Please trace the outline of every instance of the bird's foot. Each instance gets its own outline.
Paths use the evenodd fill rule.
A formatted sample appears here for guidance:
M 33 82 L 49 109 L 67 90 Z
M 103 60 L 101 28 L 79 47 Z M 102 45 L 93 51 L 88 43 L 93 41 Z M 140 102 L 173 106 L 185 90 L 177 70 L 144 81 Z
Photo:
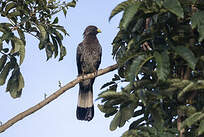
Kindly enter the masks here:
M 98 74 L 97 70 L 95 73 L 94 71 L 94 75 L 97 76 Z

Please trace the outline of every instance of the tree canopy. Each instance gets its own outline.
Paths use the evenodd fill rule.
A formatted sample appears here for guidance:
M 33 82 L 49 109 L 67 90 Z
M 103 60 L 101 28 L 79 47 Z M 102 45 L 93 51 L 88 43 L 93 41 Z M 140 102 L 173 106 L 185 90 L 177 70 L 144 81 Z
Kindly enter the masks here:
M 163 136 L 173 137 L 177 136 L 184 137 L 200 137 L 204 135 L 204 98 L 204 75 L 203 71 L 204 65 L 204 2 L 201 0 L 128 0 L 119 4 L 113 9 L 109 19 L 110 19 L 120 12 L 124 12 L 119 25 L 120 30 L 113 41 L 113 49 L 112 54 L 119 66 L 118 71 L 112 80 L 102 86 L 102 89 L 107 88 L 99 95 L 98 99 L 101 99 L 102 104 L 97 107 L 104 113 L 106 117 L 114 116 L 110 124 L 110 130 L 116 130 L 117 127 L 123 127 L 128 120 L 133 120 L 128 129 L 123 135 L 125 137 L 133 137 L 137 136 L 144 137 L 165 137 Z M 119 88 L 121 84 L 127 84 L 123 88 Z
M 75 7 L 76 1 L 74 0 L 70 2 L 51 0 L 25 0 L 27 1 L 19 0 L 0 0 L 0 18 L 5 18 L 6 22 L 0 22 L 0 68 L 0 86 L 6 84 L 7 78 L 10 72 L 11 75 L 7 83 L 6 90 L 14 98 L 20 97 L 22 93 L 22 89 L 24 88 L 24 81 L 23 76 L 20 71 L 20 66 L 23 62 L 26 53 L 25 49 L 26 43 L 26 33 L 31 35 L 39 40 L 39 44 L 38 46 L 40 50 L 45 50 L 48 61 L 52 57 L 57 58 L 55 57 L 59 56 L 59 61 L 63 59 L 66 54 L 66 48 L 62 45 L 63 35 L 61 34 L 68 35 L 68 34 L 64 27 L 58 24 L 58 17 L 53 18 L 56 14 L 62 11 L 66 17 L 68 7 Z

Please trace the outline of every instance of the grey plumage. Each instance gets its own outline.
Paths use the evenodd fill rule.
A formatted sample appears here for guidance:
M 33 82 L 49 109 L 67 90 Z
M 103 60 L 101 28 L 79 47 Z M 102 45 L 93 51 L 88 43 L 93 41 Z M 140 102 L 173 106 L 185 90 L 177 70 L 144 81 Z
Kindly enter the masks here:
M 96 36 L 100 31 L 97 27 L 93 26 L 88 26 L 85 30 L 83 34 L 84 35 L 84 39 L 83 42 L 80 43 L 77 48 L 77 53 L 76 58 L 77 62 L 78 74 L 81 75 L 87 74 L 89 73 L 96 72 L 98 69 L 101 62 L 102 49 L 100 44 Z M 82 120 L 88 121 L 92 120 L 92 119 L 94 115 L 93 94 L 93 85 L 95 78 L 92 79 L 87 80 L 83 80 L 85 81 L 79 83 L 79 91 L 78 100 L 77 111 L 76 113 L 77 119 Z

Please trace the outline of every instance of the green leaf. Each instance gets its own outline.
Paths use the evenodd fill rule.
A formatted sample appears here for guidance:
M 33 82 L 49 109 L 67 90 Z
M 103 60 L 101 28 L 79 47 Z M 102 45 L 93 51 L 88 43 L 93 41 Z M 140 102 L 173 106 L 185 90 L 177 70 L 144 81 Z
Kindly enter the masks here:
M 18 90 L 22 90 L 24 87 L 24 79 L 22 74 L 21 71 L 18 77 L 19 86 L 18 84 Z
M 113 106 L 109 107 L 105 107 L 104 105 L 98 105 L 100 104 L 97 105 L 100 111 L 104 113 L 105 113 L 106 117 L 108 117 L 116 113 L 117 111 L 117 107 L 111 107 Z
M 192 125 L 197 124 L 197 122 L 198 122 L 203 119 L 204 119 L 204 113 L 200 112 L 197 112 L 195 113 L 186 119 L 181 123 L 181 129 L 186 127 L 186 126 L 190 128 Z
M 20 61 L 19 64 L 21 65 L 23 63 L 25 56 L 25 44 L 23 44 L 23 43 L 20 39 L 19 43 L 20 41 L 21 45 L 19 52 L 20 57 Z
M 152 58 L 154 57 L 152 56 L 147 57 L 144 55 L 140 55 L 136 57 L 130 67 L 130 70 L 128 74 L 128 79 L 131 83 L 135 81 L 135 76 L 137 76 L 139 72 L 145 63 L 151 59 Z
M 76 5 L 76 0 L 72 0 L 74 1 L 68 3 L 67 6 L 72 7 L 74 8 Z
M 119 127 L 123 127 L 126 121 L 128 121 L 134 114 L 134 112 L 136 105 L 132 103 L 133 104 L 130 104 L 127 106 L 120 108 L 121 114 L 121 120 L 119 126 Z
M 159 80 L 164 81 L 166 80 L 168 75 L 170 71 L 170 62 L 168 54 L 168 52 L 166 51 L 162 52 L 161 54 L 158 52 L 154 52 L 154 57 L 156 60 L 157 66 L 156 70 L 157 74 Z
M 109 91 L 104 92 L 99 95 L 97 99 L 103 98 L 110 99 L 110 98 L 113 99 L 127 99 L 128 98 L 127 94 L 126 94 L 123 92 L 117 92 L 109 90 Z
M 177 54 L 183 58 L 187 63 L 188 61 L 188 66 L 194 70 L 197 62 L 197 58 L 196 60 L 194 53 L 188 48 L 183 46 L 178 46 L 174 48 L 173 48 Z
M 44 46 L 48 43 L 47 42 L 48 37 L 49 37 L 47 32 L 44 26 L 42 25 L 38 25 L 38 28 L 40 32 L 40 39 L 39 48 L 40 50 L 44 48 L 46 47 Z
M 0 40 L 0 51 L 1 51 L 3 47 L 3 43 L 1 39 Z
M 8 14 L 7 13 L 7 17 L 11 19 L 12 18 L 14 18 L 21 15 L 21 12 L 19 11 L 17 11 L 13 10 L 15 11 Z M 16 20 L 15 18 L 15 22 L 18 22 Z
M 204 120 L 201 120 L 200 124 L 199 125 L 198 132 L 198 136 L 199 136 L 203 134 L 204 134 Z
M 117 14 L 126 9 L 126 8 L 134 3 L 134 0 L 129 0 L 125 1 L 119 4 L 113 9 L 109 18 L 109 22 L 112 18 L 113 17 Z
M 4 48 L 2 49 L 4 53 L 7 53 L 9 50 L 9 48 Z
M 63 6 L 62 9 L 63 11 L 65 18 L 67 14 L 67 11 Z
M 65 34 L 65 35 L 69 35 L 66 30 L 65 30 L 63 26 L 58 25 L 54 25 L 54 27 L 58 30 L 59 30 Z
M 184 18 L 184 12 L 182 7 L 179 1 L 177 0 L 164 0 L 163 5 L 165 8 L 176 15 L 181 18 Z
M 47 33 L 44 26 L 42 25 L 38 25 L 38 28 L 40 32 L 40 39 L 41 41 L 45 41 L 47 38 Z
M 198 27 L 199 37 L 199 42 L 202 42 L 204 39 L 204 24 L 203 24 Z
M 145 117 L 142 117 L 138 119 L 131 123 L 131 126 L 130 124 L 129 129 L 135 129 L 139 124 L 145 120 Z
M 5 13 L 8 14 L 8 13 L 11 9 L 16 8 L 16 3 L 14 2 L 10 2 L 12 3 L 7 4 L 5 9 Z
M 60 49 L 60 56 L 59 61 L 63 60 L 64 56 L 66 56 L 66 48 L 63 46 L 61 46 Z
M 54 57 L 56 58 L 58 54 L 58 46 L 57 41 L 55 37 L 51 35 L 52 41 L 53 41 L 54 51 Z
M 161 8 L 163 4 L 163 1 L 161 0 L 156 0 L 156 4 Z
M 184 89 L 183 87 L 183 91 L 182 89 L 177 96 L 178 100 L 181 101 L 184 99 L 182 97 L 196 85 L 192 82 L 190 82 Z
M 108 82 L 103 85 L 100 89 L 100 90 L 104 88 L 113 84 L 115 84 L 115 82 L 113 81 L 109 82 Z
M 0 86 L 5 84 L 5 82 L 10 70 L 11 70 L 11 62 L 8 62 L 5 66 L 0 74 Z
M 121 119 L 121 115 L 120 111 L 118 112 L 117 112 L 115 116 L 111 122 L 110 125 L 110 130 L 113 131 L 118 127 L 116 126 L 119 126 Z
M 5 64 L 7 60 L 7 55 L 2 55 L 2 57 L 0 59 L 0 73 L 1 71 L 4 67 Z
M 52 23 L 53 24 L 57 24 L 58 22 L 58 17 L 56 17 Z
M 114 74 L 114 78 L 112 78 L 112 81 L 115 81 L 120 80 L 120 76 L 116 74 Z
M 25 55 L 25 45 L 23 41 L 16 37 L 14 37 L 13 41 L 15 46 L 12 50 L 11 53 L 13 54 L 17 52 L 19 52 L 20 58 L 20 64 L 19 62 L 20 66 L 23 62 Z
M 48 60 L 52 57 L 53 53 L 53 51 L 51 47 L 51 44 L 53 43 L 48 43 L 45 48 L 46 50 L 47 60 Z
M 17 29 L 18 33 L 20 37 L 20 38 L 24 43 L 25 45 L 25 37 L 24 33 L 21 29 Z
M 199 11 L 197 12 L 193 15 L 191 19 L 192 27 L 194 30 L 197 26 L 197 29 L 199 33 L 199 42 L 202 42 L 204 39 L 204 11 Z
M 142 2 L 134 2 L 136 3 L 132 5 L 127 8 L 124 12 L 121 22 L 121 24 L 120 24 L 122 28 L 127 29 L 129 24 L 132 20 L 133 18 L 136 14 L 140 6 L 140 3 Z
M 202 24 L 204 24 L 204 11 L 197 11 L 196 14 L 195 12 L 191 18 L 191 22 L 193 30 L 194 29 Z
M 24 86 L 24 80 L 19 68 L 15 68 L 13 71 L 11 76 L 9 80 L 8 81 L 6 91 L 9 91 L 11 96 L 14 98 L 17 98 L 21 96 L 22 90 Z

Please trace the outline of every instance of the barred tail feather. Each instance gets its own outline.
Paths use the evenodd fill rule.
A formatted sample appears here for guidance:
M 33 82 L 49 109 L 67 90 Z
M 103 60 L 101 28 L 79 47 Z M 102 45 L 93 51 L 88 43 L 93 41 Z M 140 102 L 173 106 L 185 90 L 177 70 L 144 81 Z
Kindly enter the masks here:
M 83 120 L 88 121 L 92 120 L 92 119 L 94 115 L 94 110 L 93 99 L 93 95 L 92 86 L 86 90 L 84 92 L 84 88 L 83 88 L 80 86 L 78 98 L 78 103 L 77 107 L 76 114 L 78 120 Z

